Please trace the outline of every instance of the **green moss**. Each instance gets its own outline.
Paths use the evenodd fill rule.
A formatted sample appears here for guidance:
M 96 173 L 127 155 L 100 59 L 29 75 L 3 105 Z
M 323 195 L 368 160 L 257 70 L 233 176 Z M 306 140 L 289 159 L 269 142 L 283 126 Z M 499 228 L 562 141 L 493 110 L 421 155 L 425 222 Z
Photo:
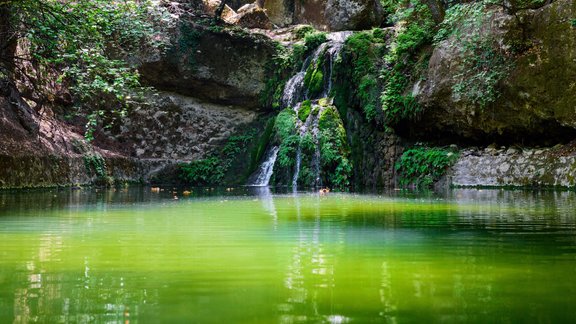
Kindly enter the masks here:
M 278 166 L 282 168 L 287 168 L 294 165 L 296 150 L 300 140 L 299 136 L 296 133 L 296 114 L 290 109 L 288 108 L 281 111 L 276 118 L 275 125 L 274 124 L 275 140 L 280 144 L 277 159 Z
M 349 160 L 350 150 L 347 142 L 346 133 L 341 119 L 335 107 L 331 106 L 326 108 L 320 113 L 319 122 L 319 141 L 323 182 L 326 185 L 334 189 L 347 190 L 350 185 L 350 181 L 352 173 L 352 165 Z
M 320 59 L 318 61 L 311 64 L 308 68 L 305 75 L 304 81 L 304 85 L 308 91 L 308 95 L 311 97 L 315 97 L 321 94 L 323 90 L 324 86 L 324 75 L 322 71 L 323 61 L 324 60 Z
M 274 130 L 275 118 L 270 118 L 267 122 L 264 131 L 261 136 L 259 136 L 258 144 L 255 146 L 250 155 L 251 159 L 250 165 L 248 171 L 248 175 L 254 172 L 258 166 L 259 161 L 261 160 L 270 141 Z
M 302 102 L 298 112 L 298 118 L 303 122 L 305 122 L 310 114 L 311 112 L 312 105 L 310 100 L 304 100 L 306 101 Z
M 375 121 L 378 115 L 379 104 L 378 100 L 379 94 L 379 83 L 378 79 L 379 61 L 382 55 L 383 41 L 384 34 L 381 30 L 377 30 L 357 33 L 349 37 L 346 42 L 344 50 L 345 56 L 349 58 L 346 62 L 342 61 L 337 65 L 337 69 L 344 70 L 337 74 L 340 77 L 346 79 L 351 77 L 349 86 L 352 90 L 353 100 L 362 110 L 367 120 L 371 121 Z M 339 109 L 343 107 L 342 88 L 337 86 L 335 94 L 335 101 Z M 379 37 L 374 37 L 375 33 Z

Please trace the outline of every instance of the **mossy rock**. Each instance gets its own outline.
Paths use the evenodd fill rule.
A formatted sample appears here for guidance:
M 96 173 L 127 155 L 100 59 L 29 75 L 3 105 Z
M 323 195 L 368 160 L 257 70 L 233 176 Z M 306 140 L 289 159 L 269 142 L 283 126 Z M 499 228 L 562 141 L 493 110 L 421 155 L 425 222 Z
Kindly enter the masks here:
M 303 122 L 305 122 L 310 114 L 311 112 L 312 104 L 310 100 L 305 100 L 307 101 L 302 102 L 298 112 L 298 118 Z

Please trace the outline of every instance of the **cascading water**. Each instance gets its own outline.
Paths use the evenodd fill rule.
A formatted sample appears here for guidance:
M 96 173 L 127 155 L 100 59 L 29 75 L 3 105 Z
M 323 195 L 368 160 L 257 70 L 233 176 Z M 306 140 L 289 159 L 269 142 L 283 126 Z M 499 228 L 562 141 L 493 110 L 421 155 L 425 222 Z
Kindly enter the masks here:
M 296 119 L 296 133 L 301 138 L 310 135 L 314 146 L 314 151 L 305 155 L 300 143 L 296 149 L 294 171 L 292 178 L 292 187 L 296 191 L 303 167 L 302 158 L 311 158 L 307 162 L 311 173 L 306 184 L 316 187 L 321 186 L 321 159 L 319 139 L 319 118 L 327 103 L 331 103 L 331 100 L 323 99 L 325 104 L 318 104 L 318 99 L 329 97 L 332 90 L 334 65 L 343 48 L 347 38 L 353 32 L 335 32 L 327 35 L 328 41 L 322 44 L 304 60 L 300 69 L 286 82 L 282 98 L 282 104 L 284 108 L 292 108 L 297 117 L 304 101 L 309 100 L 308 104 L 314 112 L 308 114 L 306 120 Z M 253 175 L 251 184 L 264 186 L 268 184 L 273 171 L 275 160 L 279 149 L 275 147 L 267 156 L 257 173 Z M 311 91 L 307 89 L 305 79 L 312 68 L 322 71 L 322 91 Z
M 256 186 L 267 186 L 273 173 L 273 168 L 279 151 L 279 147 L 275 146 L 267 152 L 265 161 L 262 163 L 256 173 L 251 177 L 249 181 L 249 185 Z

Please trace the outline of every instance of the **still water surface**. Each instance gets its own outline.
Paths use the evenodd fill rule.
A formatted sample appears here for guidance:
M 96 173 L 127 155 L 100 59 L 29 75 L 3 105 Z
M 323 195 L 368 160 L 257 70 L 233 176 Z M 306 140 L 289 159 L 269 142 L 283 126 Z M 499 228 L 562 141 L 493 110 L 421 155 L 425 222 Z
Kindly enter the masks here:
M 543 192 L 454 190 L 444 195 L 418 195 L 288 194 L 273 194 L 268 190 L 242 189 L 214 194 L 198 194 L 174 200 L 171 193 L 151 193 L 148 188 L 119 191 L 53 191 L 22 193 L 0 193 L 0 323 L 48 322 L 201 323 L 361 323 L 378 322 L 401 323 L 443 322 L 511 323 L 528 322 L 576 323 L 576 193 Z

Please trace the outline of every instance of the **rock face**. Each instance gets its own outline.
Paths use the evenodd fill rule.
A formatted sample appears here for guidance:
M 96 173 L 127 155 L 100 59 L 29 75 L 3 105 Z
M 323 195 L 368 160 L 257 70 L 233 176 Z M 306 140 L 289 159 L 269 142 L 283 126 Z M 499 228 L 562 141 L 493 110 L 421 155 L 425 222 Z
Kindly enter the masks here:
M 392 133 L 387 133 L 369 125 L 365 125 L 365 121 L 357 111 L 348 111 L 346 127 L 351 148 L 351 159 L 354 166 L 354 183 L 358 188 L 365 189 L 372 189 L 384 187 L 393 187 L 395 184 L 395 172 L 394 163 L 402 153 L 403 147 L 400 138 Z
M 522 150 L 511 148 L 494 149 L 490 147 L 483 150 L 474 149 L 463 151 L 459 159 L 448 174 L 449 183 L 454 186 L 474 187 L 479 186 L 513 186 L 528 187 L 551 186 L 574 187 L 576 183 L 576 156 L 573 151 L 574 147 L 559 147 L 543 149 L 526 149 Z
M 304 24 L 309 24 L 319 29 L 331 31 L 368 29 L 375 26 L 379 26 L 382 22 L 384 17 L 383 11 L 379 0 L 317 0 L 305 1 L 283 0 L 266 0 L 264 6 L 267 13 L 273 23 L 280 26 L 299 23 Z
M 267 80 L 266 66 L 276 52 L 273 42 L 261 35 L 249 35 L 239 32 L 235 33 L 228 30 L 215 30 L 199 25 L 190 23 L 182 25 L 175 38 L 174 46 L 163 56 L 148 60 L 141 65 L 140 70 L 142 77 L 146 83 L 160 89 L 221 104 L 233 104 L 253 108 L 259 107 L 259 97 Z
M 330 30 L 357 30 L 370 29 L 371 27 L 378 26 L 382 23 L 384 16 L 383 10 L 378 0 L 374 1 L 366 0 L 328 0 L 326 5 L 325 14 L 325 18 L 328 24 Z
M 540 9 L 521 12 L 517 14 L 526 24 L 520 25 L 515 17 L 506 14 L 499 9 L 493 8 L 487 11 L 486 15 L 491 17 L 481 27 L 483 38 L 491 37 L 502 52 L 507 53 L 512 57 L 512 68 L 495 89 L 501 94 L 494 103 L 484 107 L 456 95 L 453 90 L 462 67 L 463 61 L 460 49 L 453 45 L 459 36 L 452 36 L 435 47 L 424 80 L 414 86 L 413 93 L 426 108 L 421 120 L 414 128 L 422 131 L 422 133 L 453 134 L 474 140 L 487 140 L 498 139 L 511 141 L 532 140 L 538 142 L 549 139 L 553 142 L 575 134 L 576 124 L 576 84 L 576 29 L 570 23 L 576 13 L 576 0 L 559 0 Z M 513 54 L 516 46 L 526 47 Z
M 229 137 L 243 130 L 255 120 L 258 115 L 256 112 L 236 106 L 225 106 L 203 102 L 197 99 L 172 93 L 160 92 L 156 98 L 150 100 L 150 105 L 140 108 L 129 115 L 122 126 L 119 133 L 113 135 L 114 138 L 122 140 L 130 155 L 140 158 L 187 160 L 195 160 L 204 158 L 206 154 L 217 150 L 225 141 Z

